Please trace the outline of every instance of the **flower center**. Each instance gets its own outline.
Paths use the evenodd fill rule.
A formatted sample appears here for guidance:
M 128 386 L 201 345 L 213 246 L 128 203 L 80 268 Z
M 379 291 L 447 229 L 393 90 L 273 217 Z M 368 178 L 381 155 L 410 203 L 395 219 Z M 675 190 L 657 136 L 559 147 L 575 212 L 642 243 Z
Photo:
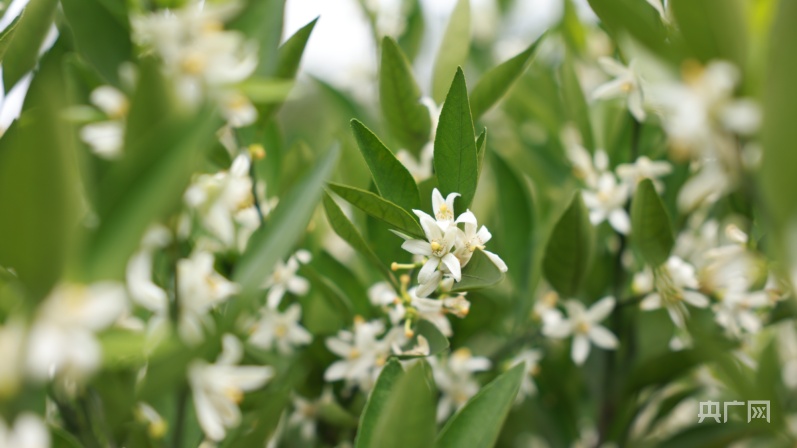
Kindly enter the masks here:
M 243 394 L 241 390 L 235 387 L 227 387 L 224 391 L 224 395 L 232 401 L 238 405 L 243 399 Z
M 278 338 L 282 338 L 286 336 L 288 332 L 288 327 L 284 324 L 278 324 L 275 328 L 274 332 L 275 334 Z
M 193 52 L 188 54 L 182 59 L 181 66 L 184 72 L 193 75 L 197 75 L 203 72 L 206 66 L 207 62 L 205 56 L 196 52 Z
M 446 203 L 444 203 L 440 205 L 438 209 L 438 213 L 436 214 L 436 218 L 439 220 L 452 220 L 453 218 L 453 213 Z
M 576 325 L 575 331 L 579 333 L 584 334 L 588 333 L 590 329 L 590 323 L 584 320 L 580 320 Z

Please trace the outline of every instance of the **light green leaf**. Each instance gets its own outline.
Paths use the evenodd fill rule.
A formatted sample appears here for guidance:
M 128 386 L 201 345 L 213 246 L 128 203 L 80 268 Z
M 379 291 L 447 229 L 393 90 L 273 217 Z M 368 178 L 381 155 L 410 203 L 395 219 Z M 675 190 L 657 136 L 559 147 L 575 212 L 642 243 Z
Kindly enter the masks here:
M 424 238 L 424 232 L 415 217 L 405 210 L 397 205 L 370 192 L 352 187 L 333 183 L 329 183 L 329 188 L 338 195 L 345 200 L 369 215 L 381 220 L 397 229 L 410 235 L 420 238 Z
M 40 49 L 53 21 L 58 1 L 54 0 L 30 0 L 22 12 L 19 20 L 11 32 L 3 36 L 4 40 L 9 39 L 8 43 L 3 42 L 4 52 L 1 56 L 3 69 L 3 83 L 5 91 L 9 92 L 16 83 L 29 71 L 33 69 L 37 62 Z
M 357 447 L 388 448 L 429 448 L 434 442 L 436 429 L 434 401 L 432 391 L 427 383 L 424 361 L 420 361 L 394 383 L 386 397 L 382 398 L 383 404 L 379 406 L 378 413 L 370 439 L 366 442 L 358 443 Z
M 660 197 L 650 179 L 640 182 L 635 193 L 631 208 L 632 240 L 647 263 L 654 267 L 661 265 L 667 260 L 674 244 L 673 232 L 668 214 Z
M 373 442 L 375 436 L 374 432 L 376 428 L 380 415 L 384 412 L 387 402 L 392 392 L 400 379 L 404 376 L 404 372 L 399 362 L 394 359 L 390 359 L 380 374 L 372 391 L 369 396 L 360 418 L 358 430 L 355 440 L 355 448 L 362 448 L 376 446 Z
M 467 265 L 462 269 L 462 278 L 460 282 L 455 283 L 452 292 L 456 292 L 469 291 L 482 288 L 496 284 L 502 280 L 504 275 L 499 269 L 482 250 L 478 249 L 473 253 L 471 258 Z
M 533 59 L 540 42 L 545 38 L 545 33 L 525 50 L 517 55 L 495 67 L 483 75 L 471 92 L 470 99 L 473 119 L 477 120 L 503 97 L 517 79 L 521 76 Z
M 566 110 L 570 119 L 575 123 L 579 131 L 585 147 L 592 151 L 596 150 L 592 124 L 590 119 L 589 110 L 581 85 L 575 72 L 575 62 L 571 57 L 567 57 L 561 67 L 561 73 L 562 93 Z
M 423 41 L 425 26 L 423 12 L 423 8 L 420 0 L 411 0 L 411 8 L 407 14 L 406 25 L 403 32 L 398 38 L 398 43 L 402 50 L 409 60 L 414 60 L 420 49 Z
M 745 5 L 740 0 L 672 0 L 669 5 L 690 51 L 704 62 L 714 59 L 722 59 L 732 61 L 743 68 L 747 51 L 747 26 L 744 14 Z
M 258 289 L 264 280 L 271 272 L 277 262 L 285 257 L 303 234 L 321 196 L 324 182 L 336 164 L 340 148 L 334 146 L 301 178 L 282 199 L 270 216 L 266 224 L 253 235 L 233 274 L 233 280 L 240 284 L 244 293 L 251 293 Z
M 259 64 L 255 74 L 263 76 L 272 76 L 276 73 L 278 60 L 278 50 L 283 29 L 283 19 L 285 0 L 246 0 L 239 14 L 229 24 L 227 28 L 243 32 L 248 38 L 252 39 L 258 43 L 258 58 Z
M 494 380 L 484 387 L 473 397 L 448 421 L 439 434 L 435 446 L 439 448 L 455 447 L 488 448 L 493 447 L 497 440 L 504 422 L 517 395 L 522 378 L 526 374 L 525 363 L 520 363 Z
M 571 201 L 569 206 L 554 227 L 546 248 L 543 263 L 543 271 L 546 278 L 553 288 L 563 297 L 575 297 L 586 277 L 593 253 L 594 239 L 594 229 L 589 220 L 588 212 L 578 191 Z
M 270 103 L 277 103 L 285 101 L 287 99 L 294 84 L 293 80 L 251 77 L 238 85 L 238 89 L 255 104 Z
M 98 0 L 62 0 L 62 6 L 78 51 L 100 74 L 109 83 L 119 86 L 119 65 L 132 59 L 132 46 L 126 8 L 121 8 L 121 12 L 126 15 L 121 19 L 113 13 Z
M 628 33 L 643 44 L 653 51 L 666 58 L 673 58 L 675 53 L 668 41 L 667 32 L 658 12 L 651 5 L 644 1 L 634 0 L 588 0 L 592 9 L 607 28 L 611 32 L 616 36 L 624 32 Z
M 530 277 L 529 273 L 532 256 L 532 230 L 534 226 L 534 210 L 530 193 L 523 177 L 518 173 L 497 153 L 493 152 L 493 156 L 491 166 L 493 170 L 499 193 L 497 206 L 499 210 L 511 210 L 510 213 L 499 214 L 500 232 L 503 244 L 500 252 L 509 269 L 509 275 L 514 281 L 518 291 L 525 291 Z
M 462 69 L 458 69 L 442 108 L 434 144 L 434 167 L 441 192 L 444 196 L 456 191 L 462 195 L 457 200 L 459 206 L 456 210 L 463 211 L 468 208 L 474 197 L 478 180 L 478 169 L 477 150 L 465 79 Z
M 421 96 L 421 92 L 413 76 L 411 66 L 399 47 L 390 37 L 384 37 L 382 45 L 382 53 L 379 88 L 381 111 L 388 128 L 399 144 L 417 156 L 423 147 L 429 140 L 431 133 L 431 119 L 427 107 L 419 102 Z
M 356 119 L 351 121 L 351 126 L 361 152 L 368 165 L 377 188 L 381 196 L 407 210 L 417 209 L 421 205 L 417 186 L 412 176 L 407 169 L 379 139 L 379 138 L 360 122 Z
M 274 74 L 277 78 L 294 79 L 297 73 L 306 45 L 319 18 L 316 18 L 300 29 L 295 33 L 283 44 L 279 48 L 276 70 Z
M 445 97 L 452 75 L 459 67 L 464 65 L 467 59 L 470 47 L 471 35 L 471 21 L 470 0 L 458 0 L 451 15 L 436 58 L 432 83 L 432 96 L 436 103 L 440 104 Z
M 394 286 L 398 285 L 394 275 L 374 252 L 354 225 L 343 212 L 328 193 L 323 195 L 323 205 L 329 222 L 335 233 L 339 236 L 356 250 L 367 258 L 370 263 L 378 268 L 382 273 Z
M 75 162 L 77 157 L 73 137 L 60 112 L 65 103 L 65 87 L 61 70 L 60 54 L 50 53 L 42 60 L 42 67 L 33 79 L 20 118 L 12 124 L 0 140 L 0 216 L 0 234 L 6 236 L 0 239 L 0 265 L 14 269 L 34 300 L 43 296 L 58 279 L 73 240 L 78 217 L 78 168 Z

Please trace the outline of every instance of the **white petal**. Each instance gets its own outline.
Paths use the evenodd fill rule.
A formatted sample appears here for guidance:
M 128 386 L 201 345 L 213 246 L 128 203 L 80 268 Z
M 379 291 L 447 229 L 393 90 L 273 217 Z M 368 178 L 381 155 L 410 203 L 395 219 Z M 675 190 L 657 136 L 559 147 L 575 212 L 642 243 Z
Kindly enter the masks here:
M 648 311 L 653 310 L 661 308 L 662 304 L 661 297 L 659 293 L 651 293 L 642 300 L 640 304 L 640 309 Z
M 284 285 L 274 285 L 270 290 L 267 296 L 267 303 L 268 307 L 272 309 L 276 309 L 279 305 L 286 291 Z
M 571 352 L 571 356 L 574 362 L 578 365 L 580 365 L 584 363 L 588 356 L 590 349 L 589 339 L 584 335 L 578 334 L 573 337 Z
M 498 267 L 500 271 L 504 273 L 508 271 L 508 268 L 504 261 L 497 255 L 489 251 L 484 250 L 485 255 L 487 255 L 490 260 Z
M 689 290 L 683 292 L 683 296 L 685 301 L 693 306 L 700 308 L 704 308 L 708 306 L 709 302 L 708 298 L 704 295 L 698 292 L 694 291 L 687 291 Z
M 604 297 L 604 298 L 593 304 L 586 313 L 590 321 L 594 323 L 599 322 L 603 320 L 611 313 L 615 306 L 615 299 L 612 297 Z
M 302 277 L 294 276 L 288 280 L 287 285 L 287 289 L 293 294 L 298 296 L 302 296 L 308 293 L 310 286 L 308 281 Z
M 630 231 L 631 227 L 630 219 L 627 213 L 624 209 L 613 209 L 609 214 L 608 219 L 612 227 L 618 232 L 626 236 Z
M 324 374 L 324 380 L 328 382 L 332 382 L 340 380 L 346 378 L 349 370 L 349 365 L 347 361 L 340 360 L 342 361 L 337 361 L 328 367 Z
M 458 283 L 461 279 L 461 268 L 459 260 L 452 254 L 450 253 L 445 255 L 442 259 L 442 263 L 446 266 L 451 274 Z
M 440 260 L 434 257 L 428 259 L 419 272 L 418 277 L 418 281 L 421 283 L 428 283 L 431 278 L 436 274 L 440 263 Z
M 442 278 L 442 274 L 440 271 L 436 271 L 427 281 L 422 283 L 417 287 L 416 292 L 417 296 L 421 298 L 426 297 L 430 294 L 436 290 Z
M 429 242 L 421 240 L 416 239 L 412 239 L 404 242 L 401 247 L 405 250 L 415 255 L 427 256 L 427 257 L 432 255 L 431 247 Z
M 595 345 L 605 349 L 615 349 L 618 345 L 618 341 L 615 335 L 606 328 L 605 327 L 596 325 L 591 327 L 589 331 L 589 337 Z

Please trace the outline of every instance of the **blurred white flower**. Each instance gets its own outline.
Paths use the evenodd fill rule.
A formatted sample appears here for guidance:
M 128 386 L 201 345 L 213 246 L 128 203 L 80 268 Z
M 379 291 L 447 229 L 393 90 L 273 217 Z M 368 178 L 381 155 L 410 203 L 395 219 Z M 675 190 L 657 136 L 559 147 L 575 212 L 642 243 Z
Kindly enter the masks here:
M 533 306 L 532 315 L 535 320 L 540 321 L 545 325 L 546 322 L 552 322 L 561 320 L 563 314 L 558 310 L 557 305 L 559 300 L 559 296 L 555 291 L 551 290 L 540 296 L 535 302 Z
M 203 338 L 203 327 L 209 326 L 213 323 L 208 319 L 207 313 L 218 304 L 224 301 L 239 290 L 238 286 L 225 278 L 214 269 L 214 258 L 212 254 L 196 250 L 189 259 L 182 259 L 177 262 L 177 296 L 180 309 L 179 324 L 179 334 L 187 343 L 198 344 Z
M 47 448 L 51 446 L 50 432 L 45 424 L 39 416 L 29 412 L 26 412 L 19 415 L 14 422 L 12 427 L 8 427 L 4 420 L 0 417 L 0 447 L 6 448 Z
M 509 365 L 512 367 L 520 363 L 524 363 L 526 373 L 524 374 L 515 403 L 520 402 L 527 397 L 537 394 L 537 388 L 532 377 L 538 373 L 539 369 L 538 363 L 542 359 L 543 355 L 540 350 L 532 349 L 524 349 L 511 360 Z
M 203 360 L 192 361 L 188 369 L 188 376 L 193 395 L 197 418 L 206 437 L 214 441 L 220 441 L 225 437 L 227 429 L 236 427 L 240 423 L 241 413 L 237 405 L 243 400 L 243 393 L 260 388 L 274 375 L 273 368 L 266 366 L 237 366 L 243 356 L 243 348 L 241 342 L 232 334 L 225 334 L 222 340 L 224 349 L 213 365 Z
M 433 166 L 433 143 L 431 142 L 425 145 L 417 158 L 407 150 L 399 150 L 396 155 L 396 157 L 407 169 L 413 177 L 417 184 L 431 177 L 433 173 L 432 164 Z
M 797 390 L 797 329 L 794 321 L 782 322 L 777 329 L 777 346 L 781 361 L 781 376 L 785 386 L 792 390 Z
M 299 428 L 300 434 L 303 440 L 308 441 L 315 438 L 316 430 L 316 422 L 320 401 L 324 399 L 323 395 L 319 400 L 315 401 L 309 400 L 297 395 L 291 396 L 293 410 L 288 419 L 288 424 Z
M 661 177 L 670 174 L 672 170 L 672 165 L 666 161 L 651 161 L 647 156 L 640 156 L 637 160 L 629 164 L 622 164 L 618 165 L 615 171 L 621 180 L 635 189 L 638 183 L 645 179 L 651 179 L 658 192 L 663 192 L 663 185 L 659 179 Z
M 576 178 L 584 182 L 585 187 L 597 190 L 600 176 L 609 170 L 609 161 L 608 156 L 604 150 L 600 149 L 596 150 L 594 156 L 590 155 L 589 151 L 578 142 L 577 131 L 568 129 L 563 132 L 563 142 L 565 145 L 566 154 L 573 167 L 573 173 Z
M 744 332 L 752 334 L 757 333 L 763 326 L 761 318 L 757 313 L 760 309 L 767 307 L 771 304 L 769 295 L 765 290 L 749 291 L 745 279 L 738 279 L 730 284 L 719 302 L 714 305 L 715 319 L 719 325 L 726 329 L 729 334 L 736 338 L 740 338 Z
M 358 385 L 362 390 L 367 391 L 371 389 L 378 375 L 391 353 L 393 343 L 403 340 L 403 331 L 399 328 L 394 328 L 381 339 L 377 339 L 385 330 L 383 323 L 377 320 L 366 322 L 356 317 L 353 331 L 342 330 L 334 337 L 328 338 L 325 342 L 328 349 L 333 353 L 343 359 L 335 362 L 328 367 L 324 375 L 324 380 L 330 382 L 345 380 L 348 385 Z
M 124 285 L 111 282 L 102 282 L 89 285 L 63 284 L 56 287 L 40 306 L 31 328 L 28 341 L 27 364 L 29 372 L 36 378 L 41 380 L 50 379 L 57 375 L 65 375 L 74 380 L 83 379 L 99 367 L 101 359 L 101 347 L 94 334 L 107 328 L 126 311 L 128 305 Z
M 128 100 L 124 93 L 111 86 L 103 85 L 92 91 L 90 95 L 90 101 L 105 114 L 108 120 L 85 125 L 80 132 L 81 139 L 88 144 L 96 155 L 108 159 L 114 159 L 122 156 L 125 122 L 129 106 Z
M 11 318 L 4 323 L 0 328 L 0 358 L 4 360 L 0 365 L 0 400 L 14 395 L 19 388 L 24 370 L 26 331 L 24 324 L 19 320 L 15 318 Z
M 408 238 L 402 235 L 407 240 L 402 244 L 402 248 L 415 255 L 428 257 L 418 275 L 419 287 L 416 292 L 419 297 L 425 297 L 432 293 L 438 286 L 443 277 L 444 271 L 449 274 L 458 282 L 461 278 L 461 269 L 460 262 L 451 251 L 455 244 L 461 230 L 452 225 L 443 230 L 436 220 L 420 210 L 414 210 L 420 221 L 428 241 Z M 436 209 L 437 213 L 444 219 L 448 218 L 448 206 L 444 201 Z M 451 218 L 453 223 L 453 210 L 451 210 Z M 450 194 L 449 197 L 453 203 L 453 199 Z
M 141 247 L 131 258 L 128 262 L 126 270 L 126 283 L 132 301 L 157 314 L 163 314 L 167 312 L 168 304 L 168 297 L 165 290 L 153 282 L 152 275 L 154 252 L 166 246 L 171 241 L 171 236 L 167 228 L 160 225 L 154 225 L 149 228 L 143 237 Z
M 652 271 L 655 292 L 650 293 L 641 301 L 640 306 L 642 310 L 654 310 L 662 307 L 666 308 L 675 325 L 681 328 L 685 328 L 689 312 L 685 303 L 701 308 L 705 308 L 710 304 L 707 297 L 698 291 L 699 283 L 693 266 L 677 256 L 670 256 L 666 262 Z
M 490 240 L 492 236 L 488 229 L 483 225 L 479 229 L 475 215 L 469 209 L 457 218 L 456 223 L 464 223 L 464 231 L 458 234 L 459 238 L 457 242 L 457 247 L 454 254 L 460 262 L 460 264 L 463 268 L 469 262 L 473 252 L 477 249 L 481 249 L 488 258 L 498 267 L 501 272 L 507 272 L 508 268 L 502 259 L 497 255 L 485 249 L 485 244 Z
M 274 309 L 279 306 L 286 292 L 299 296 L 307 294 L 310 286 L 308 281 L 304 278 L 297 275 L 298 270 L 301 264 L 308 264 L 311 260 L 311 254 L 305 250 L 299 250 L 284 263 L 282 261 L 278 261 L 271 276 L 265 282 L 262 287 L 269 290 L 267 297 L 267 306 Z
M 166 434 L 168 427 L 167 423 L 159 413 L 150 405 L 144 402 L 139 402 L 136 406 L 135 412 L 137 419 L 147 425 L 147 434 L 154 439 L 162 439 Z
M 631 229 L 630 219 L 628 213 L 625 208 L 625 205 L 628 200 L 630 192 L 629 185 L 619 182 L 611 172 L 604 172 L 599 177 L 594 189 L 588 189 L 582 190 L 582 195 L 585 204 L 589 211 L 590 220 L 593 225 L 597 225 L 607 220 L 616 231 L 622 234 L 628 234 Z
M 442 395 L 438 403 L 437 412 L 437 421 L 441 422 L 452 413 L 459 409 L 474 395 L 479 391 L 479 384 L 473 378 L 473 373 L 488 370 L 491 366 L 490 360 L 483 357 L 474 357 L 467 348 L 460 348 L 441 360 L 433 357 L 428 360 L 432 366 L 435 382 Z
M 602 99 L 625 98 L 628 110 L 638 122 L 643 122 L 646 117 L 642 87 L 642 82 L 639 74 L 635 68 L 635 61 L 632 60 L 627 67 L 623 65 L 614 59 L 607 57 L 602 57 L 598 59 L 598 63 L 605 72 L 614 77 L 612 80 L 597 87 L 592 93 L 592 99 Z
M 301 315 L 301 308 L 299 304 L 292 304 L 283 312 L 267 307 L 261 309 L 261 318 L 255 325 L 249 338 L 249 343 L 257 347 L 270 350 L 276 346 L 277 350 L 284 355 L 289 355 L 293 353 L 295 347 L 311 343 L 312 336 L 299 322 Z
M 615 335 L 606 328 L 598 324 L 611 313 L 615 305 L 615 299 L 611 297 L 606 297 L 594 303 L 588 310 L 580 301 L 570 299 L 565 302 L 568 317 L 544 322 L 543 331 L 544 335 L 551 338 L 562 338 L 573 337 L 571 356 L 574 362 L 579 365 L 585 363 L 590 351 L 590 342 L 603 349 L 615 349 L 618 345 L 618 341 Z

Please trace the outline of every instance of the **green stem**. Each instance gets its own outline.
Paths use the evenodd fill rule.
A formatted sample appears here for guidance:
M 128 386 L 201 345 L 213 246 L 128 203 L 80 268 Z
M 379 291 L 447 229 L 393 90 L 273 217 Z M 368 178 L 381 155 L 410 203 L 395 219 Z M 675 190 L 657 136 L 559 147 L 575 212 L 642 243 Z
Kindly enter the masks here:
M 188 387 L 182 386 L 176 397 L 176 412 L 172 446 L 176 448 L 180 448 L 183 444 L 185 424 L 187 399 L 188 399 Z

